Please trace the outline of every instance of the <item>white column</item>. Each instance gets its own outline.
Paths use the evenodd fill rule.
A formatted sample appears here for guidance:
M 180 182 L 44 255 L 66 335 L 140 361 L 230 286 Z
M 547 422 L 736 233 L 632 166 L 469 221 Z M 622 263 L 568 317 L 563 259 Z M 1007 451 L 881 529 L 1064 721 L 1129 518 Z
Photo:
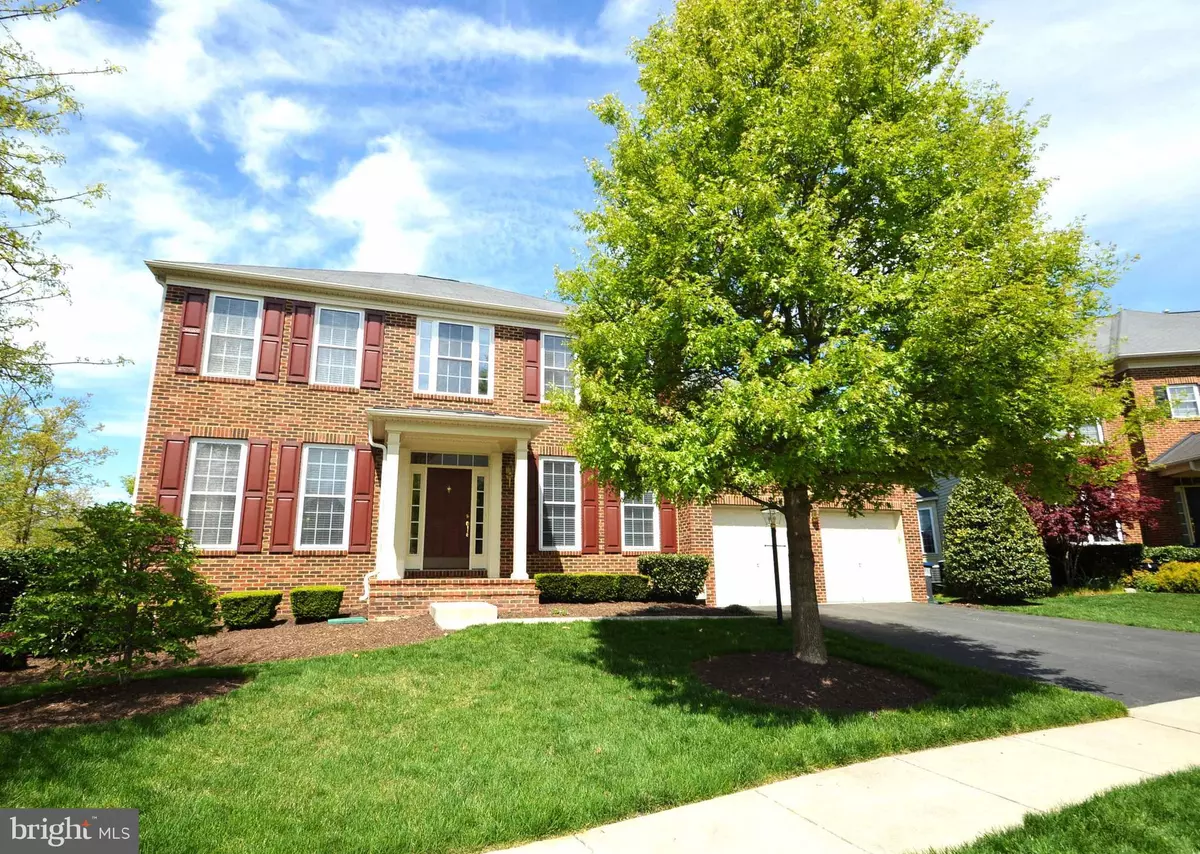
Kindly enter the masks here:
M 377 544 L 375 568 L 380 579 L 390 580 L 399 578 L 397 569 L 396 530 L 397 507 L 399 492 L 400 434 L 389 431 L 386 436 L 386 450 L 383 458 L 381 478 Z
M 502 454 L 497 452 L 489 454 L 488 481 L 486 500 L 487 508 L 486 512 L 487 538 L 485 549 L 488 578 L 500 578 L 500 559 L 502 504 L 501 482 L 502 478 Z
M 514 490 L 513 570 L 512 579 L 528 579 L 526 564 L 528 500 L 528 448 L 524 441 L 518 439 L 515 455 Z

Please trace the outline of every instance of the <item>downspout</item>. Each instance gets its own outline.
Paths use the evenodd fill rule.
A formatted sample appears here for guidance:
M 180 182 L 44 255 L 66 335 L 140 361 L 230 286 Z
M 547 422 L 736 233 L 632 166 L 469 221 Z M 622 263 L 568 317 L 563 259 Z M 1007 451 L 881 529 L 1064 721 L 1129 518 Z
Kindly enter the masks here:
M 378 577 L 379 569 L 376 568 L 363 575 L 362 586 L 363 591 L 359 601 L 364 602 L 369 602 L 370 588 L 370 579 Z M 386 444 L 377 442 L 372 438 L 370 427 L 368 427 L 367 444 L 376 449 L 380 450 L 382 454 L 382 460 L 386 462 L 387 452 L 387 448 Z

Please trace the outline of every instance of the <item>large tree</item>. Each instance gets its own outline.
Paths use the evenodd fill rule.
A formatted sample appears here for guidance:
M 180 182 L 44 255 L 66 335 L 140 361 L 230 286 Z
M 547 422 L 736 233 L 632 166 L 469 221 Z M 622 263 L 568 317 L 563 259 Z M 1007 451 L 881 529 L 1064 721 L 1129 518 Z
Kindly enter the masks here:
M 1077 462 L 1079 444 L 1067 427 L 1116 414 L 1117 396 L 1101 389 L 1102 359 L 1084 342 L 1118 268 L 1111 251 L 1089 244 L 1080 226 L 1052 227 L 1040 208 L 1048 183 L 1034 174 L 1039 128 L 996 87 L 967 81 L 959 65 L 984 32 L 978 20 L 936 0 L 680 0 L 673 17 L 658 23 L 633 48 L 645 101 L 634 111 L 609 95 L 593 109 L 614 132 L 610 161 L 591 163 L 598 206 L 581 216 L 590 252 L 575 270 L 559 273 L 559 291 L 574 305 L 568 316 L 581 383 L 578 403 L 569 403 L 581 463 L 624 489 L 650 488 L 676 500 L 705 500 L 729 490 L 782 510 L 787 524 L 794 652 L 806 662 L 827 661 L 817 611 L 811 519 L 815 504 L 838 503 L 857 511 L 884 500 L 894 485 L 925 486 L 934 474 L 1029 474 L 1032 490 L 1060 488 Z

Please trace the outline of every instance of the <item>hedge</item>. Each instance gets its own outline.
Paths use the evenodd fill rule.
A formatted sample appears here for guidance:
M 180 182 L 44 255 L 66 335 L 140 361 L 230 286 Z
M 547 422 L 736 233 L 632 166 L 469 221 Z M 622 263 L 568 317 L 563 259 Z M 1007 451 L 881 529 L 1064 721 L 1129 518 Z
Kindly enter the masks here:
M 1157 565 L 1178 561 L 1187 562 L 1200 562 L 1200 546 L 1169 545 L 1171 546 L 1148 546 L 1144 548 L 1144 558 L 1153 562 Z
M 535 575 L 534 580 L 543 602 L 586 603 L 617 601 L 645 601 L 650 597 L 650 580 L 641 575 L 610 573 L 542 573 Z
M 1080 546 L 1075 576 L 1076 584 L 1080 586 L 1087 586 L 1089 582 L 1100 581 L 1114 583 L 1126 575 L 1141 567 L 1144 557 L 1144 546 L 1139 543 L 1112 544 L 1093 544 Z M 1062 565 L 1062 554 L 1050 554 L 1052 578 L 1055 584 L 1061 585 L 1066 581 Z
M 292 588 L 289 595 L 291 610 L 295 620 L 328 620 L 338 615 L 346 588 L 340 586 L 324 585 Z
M 1174 561 L 1162 565 L 1157 572 L 1140 575 L 1137 586 L 1139 590 L 1154 592 L 1179 593 L 1195 594 L 1200 593 L 1200 562 L 1186 562 Z
M 282 593 L 271 591 L 242 591 L 225 594 L 219 597 L 221 617 L 227 629 L 239 629 L 269 626 L 275 618 L 277 608 L 282 599 Z
M 0 626 L 7 622 L 15 599 L 23 593 L 31 578 L 41 570 L 51 567 L 60 557 L 60 550 L 45 548 L 40 549 L 8 549 L 0 550 Z
M 693 602 L 704 589 L 709 567 L 708 557 L 700 555 L 674 554 L 648 554 L 639 556 L 637 566 L 640 573 L 651 579 L 651 598 L 661 601 Z

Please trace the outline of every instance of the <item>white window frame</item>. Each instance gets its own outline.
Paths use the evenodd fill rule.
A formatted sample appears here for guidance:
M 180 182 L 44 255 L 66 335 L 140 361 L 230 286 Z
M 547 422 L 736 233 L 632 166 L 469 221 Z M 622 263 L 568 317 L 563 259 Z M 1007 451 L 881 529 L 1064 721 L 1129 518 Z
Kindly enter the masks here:
M 921 531 L 921 515 L 922 511 L 928 511 L 930 520 L 930 528 L 934 543 L 934 547 L 933 551 L 927 552 L 922 552 L 926 555 L 936 554 L 940 553 L 940 540 L 938 534 L 936 502 L 931 501 L 927 502 L 918 502 L 918 532 L 921 537 L 922 545 L 924 549 L 923 535 Z
M 538 501 L 537 505 L 538 521 L 538 550 L 546 552 L 577 552 L 582 550 L 582 536 L 581 523 L 582 511 L 581 472 L 578 460 L 570 457 L 552 456 L 540 456 L 537 461 L 538 481 Z M 544 515 L 543 510 L 545 499 L 544 463 L 549 461 L 560 462 L 571 462 L 574 466 L 574 505 L 575 509 L 574 520 L 574 546 L 546 546 L 544 538 Z
M 631 546 L 626 544 L 626 518 L 625 514 L 626 496 L 622 490 L 621 497 L 621 540 L 622 552 L 658 552 L 661 548 L 660 523 L 660 508 L 657 496 L 655 492 L 652 507 L 652 520 L 653 540 L 651 546 Z M 646 506 L 640 504 L 632 506 Z
M 1177 415 L 1175 412 L 1175 401 L 1172 395 L 1173 390 L 1188 388 L 1192 390 L 1193 399 L 1197 404 L 1198 409 L 1200 409 L 1200 384 L 1190 383 L 1178 383 L 1166 385 L 1166 390 L 1171 419 L 1186 419 L 1199 417 L 1196 415 Z
M 329 305 L 317 305 L 314 312 L 314 322 L 311 341 L 311 348 L 309 374 L 311 384 L 347 388 L 355 388 L 361 386 L 365 324 L 365 310 Z M 316 376 L 318 354 L 321 347 L 319 336 L 321 312 L 326 310 L 347 313 L 357 314 L 359 318 L 358 333 L 356 339 L 356 357 L 355 378 L 353 383 L 343 383 L 321 382 L 317 381 Z M 335 347 L 337 349 L 348 349 L 337 345 L 323 345 Z
M 201 437 L 193 437 L 189 441 L 186 485 L 182 510 L 182 518 L 186 528 L 193 492 L 194 469 L 197 457 L 196 446 L 200 444 L 213 444 L 234 445 L 240 448 L 238 471 L 236 483 L 233 526 L 231 540 L 229 544 L 216 544 L 202 545 L 196 542 L 196 547 L 202 551 L 228 551 L 237 549 L 245 484 L 248 442 L 244 440 L 236 440 Z
M 415 328 L 413 372 L 413 390 L 415 394 L 453 397 L 467 399 L 494 399 L 497 377 L 496 352 L 496 333 L 494 325 L 463 319 L 452 319 L 427 316 L 418 316 Z M 437 390 L 437 372 L 439 329 L 441 323 L 465 326 L 470 326 L 474 329 L 470 359 L 472 367 L 471 380 L 471 388 L 477 390 L 470 393 L 444 392 Z M 424 321 L 432 324 L 432 333 L 430 354 L 429 389 L 420 389 L 420 325 Z M 488 379 L 488 392 L 482 395 L 477 392 L 479 381 L 479 329 L 487 329 L 490 333 L 488 364 L 490 373 Z
M 1105 434 L 1102 422 L 1097 420 L 1091 425 L 1095 427 L 1097 434 L 1097 438 L 1094 440 L 1081 434 L 1080 433 L 1079 437 L 1083 443 L 1091 445 L 1097 445 L 1105 443 Z
M 539 376 L 541 387 L 541 402 L 548 402 L 548 396 L 546 360 L 546 338 L 549 336 L 563 339 L 565 341 L 570 342 L 570 336 L 563 333 L 542 331 L 540 335 L 539 352 L 540 356 L 539 371 Z M 573 383 L 571 391 L 578 401 L 579 391 L 578 386 Z M 574 362 L 574 353 L 570 363 Z
M 356 460 L 353 446 L 349 445 L 318 443 L 305 443 L 302 448 L 302 461 L 298 493 L 297 510 L 293 543 L 296 550 L 309 551 L 344 551 L 348 549 L 350 524 L 353 505 L 353 490 Z M 306 492 L 310 450 L 314 448 L 346 450 L 347 454 L 347 472 L 345 494 L 345 510 L 341 544 L 302 544 L 302 532 L 305 500 L 309 497 Z M 337 497 L 335 496 L 318 496 L 322 497 Z
M 220 293 L 213 291 L 209 295 L 205 318 L 203 350 L 201 356 L 201 375 L 206 376 L 249 380 L 253 381 L 257 377 L 261 340 L 264 303 L 263 298 L 244 294 Z M 208 363 L 211 339 L 214 333 L 212 319 L 214 315 L 215 300 L 219 297 L 256 303 L 257 307 L 255 318 L 253 335 L 250 372 L 246 376 L 225 372 L 208 371 Z

